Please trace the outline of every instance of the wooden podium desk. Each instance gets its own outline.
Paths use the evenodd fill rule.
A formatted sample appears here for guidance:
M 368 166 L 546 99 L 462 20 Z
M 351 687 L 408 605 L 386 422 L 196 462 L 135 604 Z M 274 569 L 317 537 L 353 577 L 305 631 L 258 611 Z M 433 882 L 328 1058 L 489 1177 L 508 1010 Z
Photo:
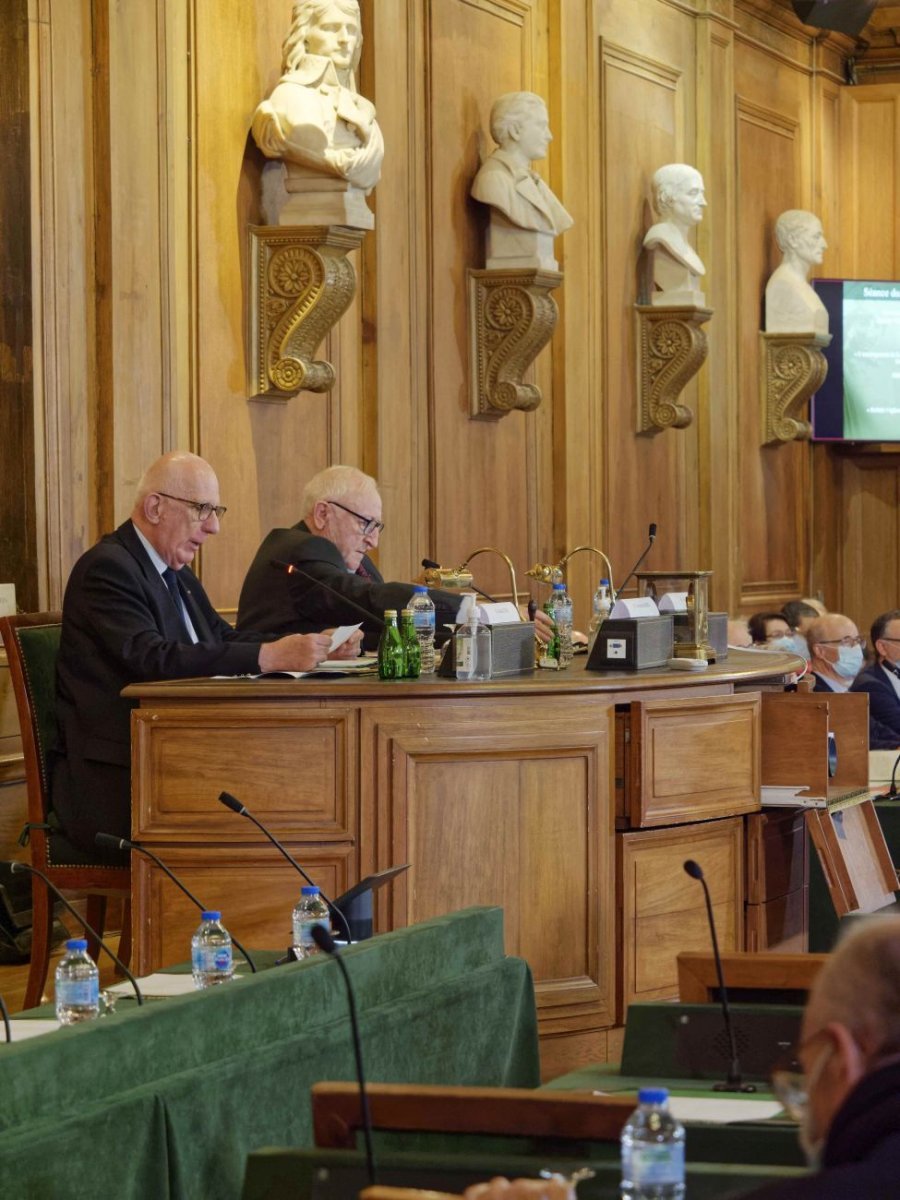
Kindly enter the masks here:
M 387 931 L 471 905 L 503 905 L 507 952 L 527 959 L 536 979 L 546 1074 L 607 1058 L 607 1030 L 621 1022 L 627 1001 L 677 995 L 676 952 L 707 948 L 701 889 L 680 870 L 684 856 L 705 861 L 725 950 L 743 948 L 743 813 L 759 810 L 759 687 L 775 685 L 800 663 L 794 656 L 737 652 L 704 672 L 588 673 L 579 658 L 569 670 L 476 684 L 434 678 L 393 682 L 347 677 L 200 680 L 134 685 L 124 693 L 140 701 L 132 716 L 132 833 L 161 857 L 246 945 L 286 948 L 300 879 L 250 822 L 225 809 L 216 798 L 227 789 L 268 825 L 331 897 L 369 873 L 409 861 L 411 869 L 377 895 L 376 929 Z M 184 957 L 198 914 L 147 858 L 133 854 L 134 968 L 140 974 Z

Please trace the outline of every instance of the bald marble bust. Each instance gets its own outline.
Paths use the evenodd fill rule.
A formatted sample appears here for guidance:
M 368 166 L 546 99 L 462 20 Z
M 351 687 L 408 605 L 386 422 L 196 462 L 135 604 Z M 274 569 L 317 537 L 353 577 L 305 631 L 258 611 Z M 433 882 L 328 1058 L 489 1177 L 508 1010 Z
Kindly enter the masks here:
M 651 297 L 652 304 L 663 306 L 691 305 L 702 308 L 705 304 L 705 295 L 700 289 L 701 278 L 705 273 L 705 266 L 687 239 L 689 231 L 702 220 L 703 210 L 707 205 L 703 180 L 699 171 L 687 164 L 676 163 L 663 166 L 655 172 L 652 182 L 654 210 L 661 219 L 648 230 L 642 243 L 650 255 L 654 291 Z
M 829 316 L 822 301 L 807 280 L 811 267 L 822 263 L 827 244 L 821 222 L 815 214 L 804 210 L 787 210 L 778 217 L 775 224 L 776 241 L 783 255 L 782 262 L 769 279 L 765 293 L 765 320 L 767 333 L 804 333 L 829 334 Z

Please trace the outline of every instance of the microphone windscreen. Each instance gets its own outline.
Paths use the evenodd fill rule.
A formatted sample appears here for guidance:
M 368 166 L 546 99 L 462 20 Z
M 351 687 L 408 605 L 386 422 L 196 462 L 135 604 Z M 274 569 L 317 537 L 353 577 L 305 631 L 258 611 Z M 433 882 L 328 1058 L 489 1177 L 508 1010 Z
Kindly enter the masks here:
M 695 879 L 699 880 L 703 880 L 703 871 L 697 862 L 693 860 L 686 860 L 683 865 L 683 868 L 688 875 Z
M 649 540 L 654 540 L 657 534 L 657 524 L 654 522 L 649 524 Z
M 335 954 L 337 950 L 337 946 L 330 932 L 322 925 L 314 925 L 311 930 L 311 936 L 319 949 L 329 954 Z
M 218 798 L 220 802 L 231 810 L 239 815 L 243 815 L 245 810 L 243 805 L 232 795 L 226 791 L 222 791 Z
M 421 561 L 421 565 L 427 569 L 440 569 L 441 564 L 429 558 L 423 558 Z
M 117 849 L 124 849 L 128 848 L 128 841 L 104 832 L 97 832 L 95 835 L 95 844 L 99 846 L 111 847 Z
M 28 871 L 29 869 L 28 865 L 20 861 L 11 861 L 9 864 L 10 873 L 19 873 L 23 871 Z

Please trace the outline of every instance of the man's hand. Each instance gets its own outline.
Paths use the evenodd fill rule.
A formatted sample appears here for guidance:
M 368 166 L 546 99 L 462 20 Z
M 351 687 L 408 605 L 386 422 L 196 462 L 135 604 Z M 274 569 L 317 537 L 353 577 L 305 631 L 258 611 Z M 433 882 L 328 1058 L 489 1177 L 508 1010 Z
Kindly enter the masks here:
M 553 621 L 549 615 L 539 608 L 536 612 L 534 620 L 535 628 L 535 636 L 541 643 L 545 645 L 549 644 L 552 639 L 553 633 Z
M 336 660 L 354 659 L 358 657 L 361 652 L 363 636 L 362 630 L 357 630 L 343 643 L 334 651 L 328 655 L 329 659 Z M 324 632 L 330 636 L 333 632 L 331 629 Z
M 272 642 L 261 644 L 259 656 L 259 668 L 261 672 L 284 670 L 285 671 L 310 671 L 328 657 L 330 642 L 330 633 L 317 633 L 307 635 L 295 634 L 286 636 Z

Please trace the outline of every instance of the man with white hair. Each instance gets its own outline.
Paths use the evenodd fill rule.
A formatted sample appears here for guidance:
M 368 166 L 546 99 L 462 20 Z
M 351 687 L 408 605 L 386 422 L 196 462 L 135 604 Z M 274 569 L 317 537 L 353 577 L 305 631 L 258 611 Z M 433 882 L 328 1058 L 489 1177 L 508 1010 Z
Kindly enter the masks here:
M 800 1142 L 816 1173 L 762 1187 L 744 1196 L 746 1200 L 894 1200 L 900 1192 L 900 937 L 900 922 L 895 915 L 862 919 L 841 942 L 816 979 L 805 1010 L 797 1054 L 801 1072 L 778 1071 L 773 1076 L 773 1087 L 790 1113 L 800 1121 Z
M 130 519 L 81 556 L 73 569 L 65 591 L 57 669 L 58 742 L 53 753 L 51 799 L 53 811 L 69 841 L 97 861 L 106 856 L 93 845 L 96 831 L 130 837 L 130 717 L 134 702 L 121 697 L 121 690 L 131 683 L 202 676 L 251 674 L 271 670 L 310 670 L 329 655 L 330 635 L 322 633 L 273 639 L 257 633 L 238 633 L 219 617 L 189 565 L 207 538 L 217 534 L 226 509 L 221 505 L 217 477 L 208 462 L 188 452 L 171 452 L 150 465 L 139 483 Z M 359 653 L 357 645 L 350 644 L 339 656 Z

